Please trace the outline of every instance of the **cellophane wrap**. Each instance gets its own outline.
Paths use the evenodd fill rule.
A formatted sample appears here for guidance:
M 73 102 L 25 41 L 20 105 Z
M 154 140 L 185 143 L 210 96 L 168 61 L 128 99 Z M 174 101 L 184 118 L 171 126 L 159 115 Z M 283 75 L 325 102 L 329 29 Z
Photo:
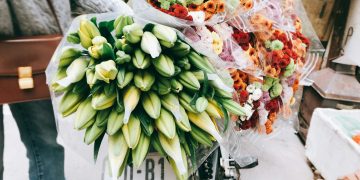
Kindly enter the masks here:
M 213 15 L 210 19 L 203 22 L 196 23 L 193 21 L 186 20 L 175 17 L 160 11 L 152 6 L 153 5 L 149 4 L 147 0 L 133 0 L 132 3 L 132 7 L 137 16 L 141 17 L 141 18 L 145 19 L 175 28 L 184 28 L 192 26 L 207 25 L 213 25 L 223 21 L 225 17 L 225 13 L 220 13 Z
M 284 7 L 286 6 L 285 1 L 271 0 L 252 0 L 252 6 L 248 6 L 240 3 L 237 8 L 232 11 L 227 13 L 226 21 L 230 24 L 236 28 L 245 32 L 263 32 L 270 31 L 273 29 L 279 29 L 292 32 L 296 30 L 291 22 L 291 19 L 288 11 L 284 11 Z
M 59 111 L 59 106 L 63 93 L 55 93 L 51 91 L 52 102 L 54 110 L 56 121 L 59 136 L 61 140 L 64 144 L 86 160 L 93 164 L 93 152 L 94 150 L 93 145 L 86 145 L 83 141 L 84 131 L 79 131 L 74 129 L 74 123 L 75 113 L 69 116 L 64 118 Z M 112 20 L 116 18 L 121 15 L 134 15 L 131 11 L 124 11 L 123 12 L 99 14 L 90 14 L 79 16 L 75 18 L 65 36 L 69 35 L 70 33 L 75 32 L 79 27 L 80 20 L 85 18 L 90 19 L 96 17 L 98 22 Z M 59 62 L 59 58 L 61 54 L 63 48 L 67 46 L 71 46 L 81 48 L 79 44 L 77 45 L 71 44 L 64 38 L 56 50 L 46 71 L 47 79 L 47 83 L 51 89 L 52 80 L 55 78 Z M 189 162 L 189 175 L 197 169 L 218 146 L 215 142 L 211 148 L 199 148 L 196 154 L 197 154 L 196 167 L 192 167 L 190 159 Z M 232 88 L 232 81 L 226 69 L 218 69 L 217 74 L 224 82 L 223 86 L 230 88 Z M 106 134 L 102 142 L 98 157 L 98 162 L 104 163 L 106 161 L 107 151 L 107 136 Z M 186 39 L 184 35 L 178 31 L 178 36 L 187 42 L 196 50 L 201 54 L 206 55 L 208 52 L 203 49 L 195 44 L 194 45 Z M 139 24 L 144 25 L 151 22 L 138 17 L 134 17 L 134 21 Z M 214 61 L 211 56 L 207 58 L 211 59 L 213 63 Z M 231 141 L 231 139 L 223 139 L 226 141 Z M 129 7 L 125 6 L 123 7 L 127 10 Z M 105 169 L 99 169 L 99 171 L 103 171 Z

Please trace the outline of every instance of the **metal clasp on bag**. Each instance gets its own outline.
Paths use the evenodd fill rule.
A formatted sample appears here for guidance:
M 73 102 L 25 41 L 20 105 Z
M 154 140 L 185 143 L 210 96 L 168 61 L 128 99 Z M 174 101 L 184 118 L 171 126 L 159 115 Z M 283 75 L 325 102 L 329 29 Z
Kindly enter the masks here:
M 24 67 L 18 67 L 18 80 L 19 88 L 23 90 L 28 89 L 30 89 L 34 88 L 34 83 L 32 75 L 32 67 L 28 66 Z

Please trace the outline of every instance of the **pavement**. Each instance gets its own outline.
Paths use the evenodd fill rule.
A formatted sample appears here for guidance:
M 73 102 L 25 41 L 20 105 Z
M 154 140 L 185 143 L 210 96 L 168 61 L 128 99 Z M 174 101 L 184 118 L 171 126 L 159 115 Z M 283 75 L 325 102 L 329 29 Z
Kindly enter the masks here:
M 304 153 L 304 147 L 292 130 L 284 130 L 273 137 L 261 140 L 257 144 L 258 151 L 253 153 L 259 157 L 259 166 L 252 169 L 244 170 L 241 171 L 241 180 L 273 180 L 285 180 L 289 179 L 296 180 L 313 180 L 313 175 L 307 163 Z M 26 150 L 20 139 L 19 133 L 15 122 L 9 110 L 8 106 L 4 106 L 5 145 L 4 160 L 4 180 L 24 180 L 28 179 L 28 161 L 26 157 Z M 103 179 L 104 165 L 101 163 L 93 165 L 92 157 L 90 153 L 85 153 L 81 154 L 77 152 L 65 145 L 65 175 L 67 180 L 78 180 L 82 179 L 93 180 L 98 180 Z M 100 162 L 105 162 L 101 160 L 105 157 L 100 157 Z M 60 140 L 59 138 L 60 143 L 65 144 Z M 82 148 L 90 148 L 85 146 Z

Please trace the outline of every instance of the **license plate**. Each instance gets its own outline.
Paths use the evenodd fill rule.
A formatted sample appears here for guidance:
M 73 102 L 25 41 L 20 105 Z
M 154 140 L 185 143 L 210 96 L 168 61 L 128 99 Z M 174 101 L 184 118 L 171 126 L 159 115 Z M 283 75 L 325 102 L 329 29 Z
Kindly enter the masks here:
M 122 175 L 118 180 L 173 180 L 177 179 L 170 165 L 167 160 L 163 157 L 162 157 L 155 153 L 149 153 L 147 157 L 144 161 L 139 169 L 134 168 L 131 166 L 127 166 L 124 171 Z

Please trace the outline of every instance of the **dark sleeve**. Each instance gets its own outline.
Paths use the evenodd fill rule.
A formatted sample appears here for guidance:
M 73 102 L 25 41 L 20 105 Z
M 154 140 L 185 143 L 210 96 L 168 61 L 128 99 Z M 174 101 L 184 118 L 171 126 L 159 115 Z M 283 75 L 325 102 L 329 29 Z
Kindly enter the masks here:
M 11 14 L 13 26 L 16 31 L 16 35 L 21 36 L 41 35 L 46 34 L 53 34 L 60 33 L 60 29 L 56 21 L 56 17 L 53 13 L 49 5 L 47 0 L 8 0 L 8 6 Z
M 0 0 L 0 34 L 0 38 L 3 37 L 13 36 L 14 34 L 14 29 L 12 24 L 12 20 L 10 10 L 6 0 Z
M 100 13 L 113 12 L 120 11 L 122 7 L 121 6 L 118 2 L 123 0 L 71 0 L 71 6 L 73 13 L 73 15 L 77 15 L 93 13 Z

